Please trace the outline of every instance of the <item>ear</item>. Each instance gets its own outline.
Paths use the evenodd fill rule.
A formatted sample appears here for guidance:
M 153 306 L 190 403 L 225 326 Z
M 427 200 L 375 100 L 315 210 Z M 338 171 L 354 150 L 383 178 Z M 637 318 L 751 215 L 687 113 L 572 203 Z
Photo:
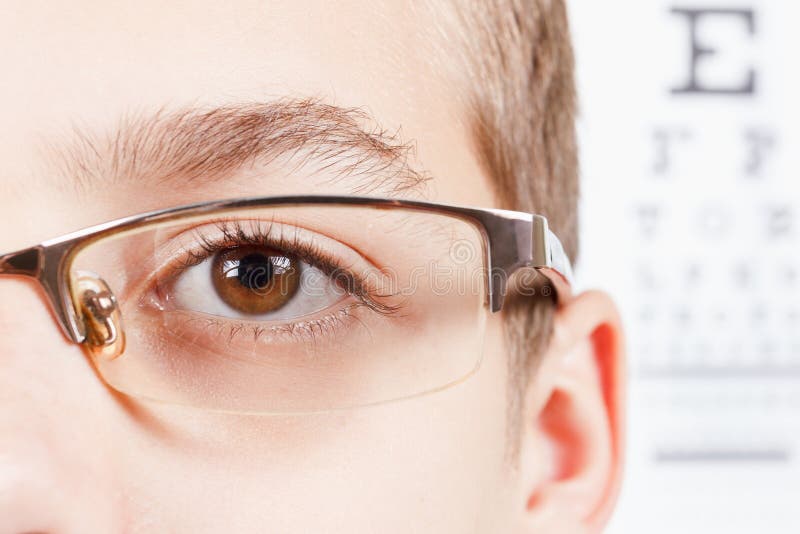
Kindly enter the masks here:
M 580 294 L 557 309 L 552 340 L 526 393 L 524 409 L 524 427 L 520 452 L 521 483 L 520 502 L 521 515 L 520 532 L 552 533 L 601 533 L 615 504 L 621 477 L 623 433 L 624 348 L 619 314 L 609 296 L 599 291 L 589 291 Z

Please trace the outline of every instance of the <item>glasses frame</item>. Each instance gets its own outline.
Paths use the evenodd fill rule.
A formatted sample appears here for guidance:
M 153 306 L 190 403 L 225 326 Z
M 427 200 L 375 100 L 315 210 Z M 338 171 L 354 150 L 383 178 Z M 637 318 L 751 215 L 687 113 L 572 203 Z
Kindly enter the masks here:
M 502 309 L 508 278 L 519 269 L 529 267 L 543 274 L 553 284 L 559 303 L 572 297 L 573 276 L 570 262 L 560 241 L 550 229 L 544 216 L 529 213 L 489 208 L 477 208 L 413 200 L 364 196 L 298 195 L 292 196 L 262 196 L 203 202 L 147 212 L 117 219 L 60 236 L 21 250 L 0 255 L 0 275 L 13 275 L 35 279 L 46 294 L 52 312 L 64 335 L 73 342 L 80 344 L 87 341 L 87 326 L 81 318 L 70 290 L 68 276 L 74 256 L 91 243 L 123 232 L 199 215 L 249 208 L 262 208 L 276 205 L 285 206 L 342 205 L 370 207 L 380 209 L 402 209 L 444 214 L 471 222 L 482 235 L 486 265 L 488 269 L 486 302 L 493 313 Z

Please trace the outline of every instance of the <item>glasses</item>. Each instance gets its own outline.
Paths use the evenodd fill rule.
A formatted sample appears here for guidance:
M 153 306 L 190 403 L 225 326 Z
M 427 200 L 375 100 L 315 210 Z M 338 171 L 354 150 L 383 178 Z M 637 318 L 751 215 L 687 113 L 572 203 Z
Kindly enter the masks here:
M 250 198 L 200 203 L 122 218 L 0 256 L 0 274 L 33 277 L 43 288 L 62 331 L 71 341 L 82 344 L 102 379 L 119 392 L 139 398 L 238 413 L 287 413 L 329 411 L 397 400 L 444 389 L 469 377 L 481 364 L 486 313 L 500 311 L 511 274 L 529 278 L 516 286 L 546 294 L 554 289 L 559 300 L 570 298 L 571 267 L 560 243 L 543 216 L 505 210 L 472 208 L 409 200 L 344 196 L 291 196 Z

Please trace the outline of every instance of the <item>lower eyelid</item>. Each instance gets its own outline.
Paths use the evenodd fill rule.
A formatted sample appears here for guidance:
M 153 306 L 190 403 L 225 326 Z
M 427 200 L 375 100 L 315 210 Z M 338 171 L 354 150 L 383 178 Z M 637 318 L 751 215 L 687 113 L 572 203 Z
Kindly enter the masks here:
M 160 317 L 163 332 L 169 332 L 171 342 L 174 343 L 176 338 L 201 346 L 205 349 L 212 347 L 214 342 L 203 341 L 204 336 L 209 336 L 216 341 L 223 339 L 228 344 L 239 343 L 240 353 L 226 349 L 226 353 L 245 355 L 247 349 L 256 350 L 260 345 L 268 346 L 273 349 L 284 344 L 315 341 L 322 339 L 330 339 L 353 324 L 368 328 L 362 308 L 367 307 L 358 301 L 352 301 L 348 304 L 327 310 L 317 317 L 301 321 L 271 325 L 267 323 L 243 321 L 183 310 L 165 311 Z

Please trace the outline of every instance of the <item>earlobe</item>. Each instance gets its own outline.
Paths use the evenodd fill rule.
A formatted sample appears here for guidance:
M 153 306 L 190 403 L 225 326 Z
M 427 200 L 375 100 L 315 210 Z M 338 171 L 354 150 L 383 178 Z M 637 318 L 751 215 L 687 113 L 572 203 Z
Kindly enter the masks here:
M 532 381 L 526 400 L 526 426 L 521 453 L 521 465 L 529 472 L 523 476 L 527 482 L 524 515 L 525 530 L 532 532 L 600 532 L 607 521 L 616 498 L 621 477 L 623 429 L 623 368 L 624 350 L 619 316 L 611 299 L 603 292 L 589 291 L 576 297 L 557 311 L 554 334 L 537 375 Z

